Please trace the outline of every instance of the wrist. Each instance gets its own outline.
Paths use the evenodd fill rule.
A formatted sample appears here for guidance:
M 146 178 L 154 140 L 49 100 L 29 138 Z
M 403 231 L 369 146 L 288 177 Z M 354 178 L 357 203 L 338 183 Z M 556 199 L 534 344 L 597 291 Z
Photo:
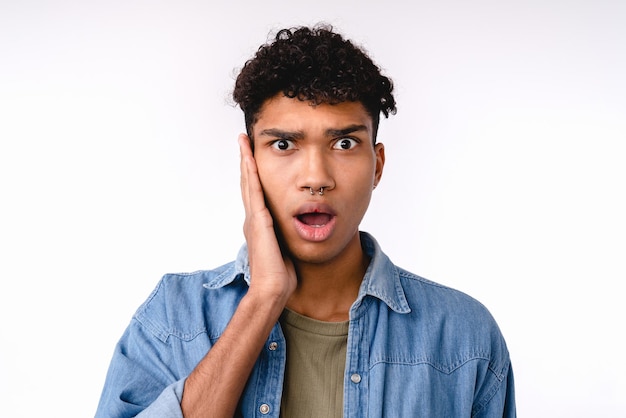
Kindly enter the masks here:
M 292 292 L 286 291 L 269 291 L 266 289 L 258 289 L 252 286 L 240 302 L 240 307 L 249 309 L 252 315 L 256 316 L 265 314 L 273 317 L 278 318 L 282 312 Z

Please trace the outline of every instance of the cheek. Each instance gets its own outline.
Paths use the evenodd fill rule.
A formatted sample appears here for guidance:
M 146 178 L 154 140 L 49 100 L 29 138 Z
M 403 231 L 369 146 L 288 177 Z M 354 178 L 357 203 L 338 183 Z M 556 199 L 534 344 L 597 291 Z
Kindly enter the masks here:
M 280 208 L 284 206 L 285 190 L 287 190 L 287 178 L 278 167 L 262 163 L 258 165 L 258 172 L 266 203 L 271 213 L 275 218 L 280 214 L 276 211 Z
M 257 157 L 256 161 L 259 178 L 262 185 L 265 189 L 270 186 L 274 185 L 279 177 L 277 172 L 279 171 L 276 164 L 271 164 L 271 162 L 261 158 Z
M 266 151 L 262 153 L 258 152 L 255 156 L 255 159 L 259 176 L 261 181 L 267 183 L 272 183 L 283 184 L 286 182 L 290 172 L 294 171 L 295 162 L 294 158 L 278 157 L 273 156 L 271 152 Z
M 343 180 L 344 184 L 349 184 L 352 189 L 360 195 L 369 194 L 374 185 L 376 169 L 374 162 L 366 161 L 351 170 L 343 170 Z
M 372 170 L 364 170 L 360 171 L 356 171 L 343 178 L 342 184 L 344 185 L 342 194 L 344 197 L 343 201 L 349 211 L 356 213 L 357 212 L 364 212 L 367 208 L 371 199 L 373 184 L 373 177 L 374 175 Z

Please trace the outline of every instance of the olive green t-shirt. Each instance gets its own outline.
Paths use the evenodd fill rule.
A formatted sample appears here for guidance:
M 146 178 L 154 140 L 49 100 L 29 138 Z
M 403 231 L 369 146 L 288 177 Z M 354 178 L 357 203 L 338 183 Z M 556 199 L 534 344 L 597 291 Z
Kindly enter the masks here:
M 347 340 L 349 328 L 349 321 L 341 322 L 323 322 L 306 317 L 286 309 L 281 316 L 280 321 L 287 345 L 287 358 L 284 385 L 281 406 L 281 418 L 305 418 L 310 417 L 341 418 L 343 414 L 343 382 L 345 367 Z

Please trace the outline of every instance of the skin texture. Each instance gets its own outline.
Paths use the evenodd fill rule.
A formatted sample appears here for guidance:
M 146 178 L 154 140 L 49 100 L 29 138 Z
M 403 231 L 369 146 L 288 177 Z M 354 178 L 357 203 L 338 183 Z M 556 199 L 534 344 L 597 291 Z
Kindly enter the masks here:
M 181 407 L 185 417 L 232 417 L 256 359 L 274 325 L 285 307 L 313 318 L 328 321 L 346 320 L 369 261 L 361 249 L 358 226 L 368 206 L 373 189 L 380 179 L 384 163 L 384 148 L 382 144 L 373 145 L 372 119 L 359 102 L 345 102 L 335 105 L 321 104 L 316 106 L 280 95 L 265 102 L 253 127 L 253 140 L 242 134 L 239 138 L 241 157 L 241 192 L 245 211 L 244 232 L 248 246 L 251 275 L 250 287 L 222 336 L 186 380 Z M 323 186 L 324 194 L 310 193 L 310 187 L 317 191 Z
M 298 274 L 298 286 L 288 304 L 288 308 L 313 318 L 323 320 L 346 320 L 349 307 L 354 300 L 369 260 L 365 259 L 361 247 L 358 227 L 368 207 L 373 189 L 380 180 L 384 163 L 384 146 L 379 143 L 374 146 L 371 117 L 359 102 L 345 102 L 333 105 L 323 104 L 312 106 L 307 102 L 279 95 L 265 102 L 253 130 L 255 158 L 268 207 L 273 217 L 281 245 L 294 264 Z M 307 228 L 297 217 L 301 212 L 332 213 L 332 218 L 326 226 Z M 311 196 L 310 189 L 318 190 L 325 187 L 323 197 L 316 192 Z

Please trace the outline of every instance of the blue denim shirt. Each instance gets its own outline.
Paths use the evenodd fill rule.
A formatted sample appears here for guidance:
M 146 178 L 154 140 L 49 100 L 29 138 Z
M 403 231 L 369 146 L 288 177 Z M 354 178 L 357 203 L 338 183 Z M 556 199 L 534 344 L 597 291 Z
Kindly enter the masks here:
M 344 386 L 344 417 L 447 417 L 515 417 L 513 375 L 506 345 L 496 323 L 485 307 L 465 294 L 424 279 L 395 266 L 381 250 L 375 240 L 366 233 L 362 233 L 363 248 L 371 259 L 357 298 L 351 308 Z M 185 379 L 219 338 L 248 288 L 249 272 L 247 250 L 244 244 L 235 261 L 214 270 L 164 276 L 146 302 L 139 308 L 115 349 L 97 412 L 95 417 L 182 417 L 180 403 Z M 279 417 L 287 346 L 278 322 L 274 327 L 255 365 L 240 401 L 239 412 L 243 417 Z

